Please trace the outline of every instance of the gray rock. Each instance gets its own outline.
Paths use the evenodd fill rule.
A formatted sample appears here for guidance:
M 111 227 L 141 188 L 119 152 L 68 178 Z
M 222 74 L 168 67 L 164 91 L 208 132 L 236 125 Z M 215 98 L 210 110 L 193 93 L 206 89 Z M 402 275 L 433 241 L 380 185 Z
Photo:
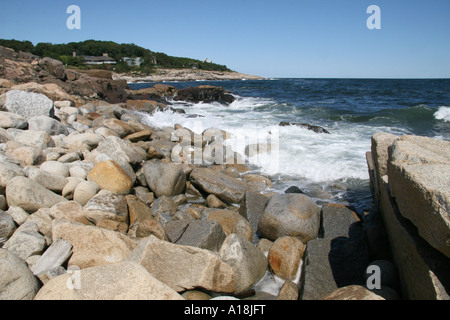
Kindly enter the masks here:
M 167 235 L 170 242 L 175 243 L 180 239 L 187 228 L 189 224 L 190 220 L 172 220 L 167 223 L 164 227 Z
M 139 147 L 135 146 L 134 147 L 130 141 L 120 139 L 119 137 L 109 136 L 104 141 L 100 142 L 96 150 L 97 152 L 106 154 L 113 160 L 120 164 L 126 162 L 132 164 L 138 164 L 146 160 L 147 152 L 143 149 Z
M 154 193 L 156 197 L 167 196 L 175 196 L 184 192 L 186 185 L 186 175 L 183 170 L 181 165 L 170 163 L 165 164 L 160 161 L 156 160 L 157 161 L 148 161 L 143 165 L 144 173 L 147 183 L 149 187 Z
M 0 248 L 0 300 L 33 300 L 39 289 L 39 283 L 30 270 L 24 260 L 18 257 L 10 251 Z
M 259 193 L 254 192 L 250 191 L 247 191 L 239 209 L 239 213 L 250 222 L 250 224 L 254 233 L 252 241 L 255 245 L 259 240 L 258 236 L 257 238 L 256 232 L 258 229 L 259 220 L 263 214 L 268 200 L 267 197 Z
M 43 163 L 42 163 L 40 167 L 40 169 L 54 175 L 57 175 L 65 177 L 70 177 L 69 168 L 65 163 L 62 163 L 58 161 L 47 161 Z
M 95 223 L 97 223 L 103 220 L 110 220 L 128 223 L 128 213 L 127 202 L 125 197 L 111 192 L 107 190 L 102 190 L 90 200 L 87 203 L 83 208 L 83 210 L 87 219 Z
M 3 248 L 8 250 L 24 260 L 33 255 L 42 254 L 47 246 L 46 240 L 43 235 L 39 233 L 38 227 L 36 223 L 30 221 L 25 223 L 17 229 L 9 240 L 5 244 Z
M 28 119 L 34 116 L 44 115 L 45 116 L 54 116 L 54 107 L 53 102 L 49 98 L 42 94 L 35 93 L 18 90 L 12 90 L 0 96 L 0 106 L 4 110 L 20 115 Z
M 16 226 L 12 217 L 8 214 L 2 211 L 0 211 L 0 239 L 9 239 L 12 235 L 16 229 Z
M 20 207 L 29 213 L 33 213 L 41 208 L 49 208 L 58 203 L 68 201 L 63 197 L 58 195 L 47 189 L 41 185 L 25 177 L 18 176 L 10 180 L 6 188 L 6 195 L 8 206 L 16 206 Z
M 265 237 L 273 241 L 282 236 L 290 236 L 297 237 L 305 243 L 317 237 L 320 225 L 320 220 L 319 209 L 312 199 L 303 194 L 281 194 L 270 197 L 264 212 L 260 219 L 258 226 L 258 232 Z
M 57 78 L 57 79 L 61 80 L 65 80 L 66 78 L 65 70 L 64 65 L 61 61 L 48 57 L 45 57 L 39 61 L 38 64 L 41 68 Z
M 42 283 L 43 285 L 47 284 L 50 280 L 64 274 L 66 274 L 66 270 L 64 267 L 60 266 L 55 266 L 57 267 L 54 267 L 45 271 L 41 272 L 35 275 L 37 276 Z
M 166 196 L 162 196 L 153 202 L 152 209 L 152 214 L 163 226 L 172 219 L 173 215 L 175 215 L 177 208 L 175 204 L 172 200 L 172 199 Z
M 0 161 L 0 189 L 2 189 L 3 190 L 11 179 L 17 176 L 25 176 L 25 174 L 22 169 L 22 168 L 15 164 L 5 161 Z
M 69 181 L 63 176 L 49 173 L 43 170 L 36 168 L 28 168 L 28 178 L 35 182 L 40 184 L 46 188 L 52 191 L 56 192 L 61 193 L 64 188 Z
M 30 216 L 31 215 L 21 208 L 16 206 L 10 206 L 7 211 L 7 215 L 8 213 L 13 219 L 16 224 L 20 226 L 21 225 L 30 217 Z
M 44 253 L 34 265 L 31 270 L 35 275 L 46 272 L 54 268 L 61 266 L 68 261 L 72 253 L 72 245 L 68 242 L 62 239 L 57 239 Z
M 305 259 L 303 275 L 303 283 L 299 293 L 301 300 L 319 300 L 330 294 L 339 288 L 334 280 L 332 267 L 328 261 L 328 256 L 331 250 L 331 241 L 327 239 L 316 239 L 308 242 L 304 258 Z
M 67 127 L 60 122 L 53 118 L 46 116 L 40 115 L 42 116 L 38 116 L 32 117 L 28 119 L 28 126 L 29 130 L 40 131 L 44 131 L 52 135 L 60 135 L 58 134 L 68 135 L 69 133 Z
M 85 145 L 89 148 L 96 148 L 98 145 L 103 139 L 104 138 L 100 135 L 95 133 L 85 132 L 87 133 L 81 133 L 75 132 L 77 133 L 72 133 L 65 137 L 64 140 L 65 144 L 70 148 L 72 148 L 77 151 L 80 146 Z
M 226 237 L 221 225 L 216 221 L 198 220 L 190 221 L 187 227 L 180 237 L 175 243 L 182 245 L 191 246 L 218 252 Z
M 55 145 L 54 141 L 48 133 L 44 131 L 25 130 L 19 133 L 14 137 L 14 141 L 15 141 L 25 146 L 31 147 L 35 147 L 42 150 L 47 148 L 54 147 Z
M 326 239 L 332 239 L 340 237 L 349 237 L 350 228 L 353 223 L 362 222 L 355 211 L 343 205 L 336 204 L 330 203 L 326 203 L 322 205 L 321 211 L 322 219 L 322 224 L 323 232 L 322 237 Z M 360 241 L 364 241 L 363 237 Z
M 213 194 L 223 201 L 230 203 L 240 203 L 244 197 L 247 189 L 247 184 L 244 182 L 213 169 L 207 168 L 195 168 L 190 175 L 190 180 L 192 184 L 205 192 L 209 194 Z
M 231 266 L 236 275 L 236 288 L 235 293 L 240 293 L 247 290 L 264 277 L 268 264 L 267 259 L 260 249 L 256 247 L 250 242 L 241 236 L 234 234 L 229 234 L 220 249 L 219 254 L 222 260 Z
M 367 245 L 365 239 L 365 234 L 361 224 L 357 221 L 348 226 L 348 237 L 336 235 L 338 237 L 312 240 L 308 242 L 305 255 L 304 286 L 301 296 L 303 300 L 315 300 L 320 299 L 330 294 L 338 288 L 351 285 L 365 285 L 365 272 L 368 261 Z

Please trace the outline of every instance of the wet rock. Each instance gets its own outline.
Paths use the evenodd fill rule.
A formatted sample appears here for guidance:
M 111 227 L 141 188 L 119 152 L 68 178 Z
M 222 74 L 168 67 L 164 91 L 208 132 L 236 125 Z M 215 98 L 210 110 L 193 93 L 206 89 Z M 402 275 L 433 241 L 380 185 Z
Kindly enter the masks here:
M 185 101 L 197 103 L 202 102 L 208 103 L 212 102 L 227 103 L 227 104 L 232 103 L 235 99 L 231 94 L 227 93 L 224 89 L 220 87 L 206 86 L 200 86 L 196 87 L 191 87 L 183 89 L 178 91 L 174 98 L 175 101 Z
M 318 126 L 316 126 L 305 123 L 287 122 L 284 121 L 279 123 L 279 126 L 293 126 L 291 125 L 302 127 L 314 132 L 319 133 L 323 133 L 330 134 L 330 132 L 322 127 Z

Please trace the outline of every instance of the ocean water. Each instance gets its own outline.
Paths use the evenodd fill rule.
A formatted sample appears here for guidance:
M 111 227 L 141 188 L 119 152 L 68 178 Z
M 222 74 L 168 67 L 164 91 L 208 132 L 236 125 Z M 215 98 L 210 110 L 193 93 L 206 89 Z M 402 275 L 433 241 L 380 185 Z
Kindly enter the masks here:
M 411 134 L 450 140 L 450 79 L 408 80 L 386 79 L 272 79 L 268 80 L 256 80 L 188 82 L 166 82 L 178 88 L 208 84 L 222 87 L 235 95 L 236 101 L 229 105 L 222 105 L 218 103 L 198 103 L 174 102 L 172 106 L 186 110 L 186 115 L 170 112 L 159 112 L 154 115 L 143 115 L 149 125 L 160 128 L 180 124 L 198 133 L 208 128 L 218 128 L 233 134 L 228 144 L 239 152 L 247 143 L 277 140 L 276 148 L 272 148 L 272 152 L 262 153 L 247 160 L 252 166 L 254 172 L 271 176 L 274 191 L 282 192 L 291 186 L 296 186 L 320 203 L 331 201 L 352 205 L 359 212 L 370 209 L 372 201 L 369 185 L 369 178 L 365 155 L 371 149 L 371 135 L 381 131 L 398 135 Z M 304 123 L 325 128 L 330 134 L 318 133 L 296 126 L 278 127 L 281 121 Z M 154 83 L 129 84 L 132 89 L 151 87 Z

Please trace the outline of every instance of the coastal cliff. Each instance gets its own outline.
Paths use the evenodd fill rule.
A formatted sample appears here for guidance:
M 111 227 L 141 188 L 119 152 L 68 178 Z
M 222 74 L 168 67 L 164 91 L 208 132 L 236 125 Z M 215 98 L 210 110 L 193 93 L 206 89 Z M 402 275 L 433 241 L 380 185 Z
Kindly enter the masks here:
M 374 135 L 372 139 L 372 150 L 366 154 L 370 173 L 372 193 L 387 232 L 394 261 L 399 273 L 403 295 L 406 299 L 429 300 L 448 300 L 450 296 L 450 257 L 449 245 L 450 223 L 449 214 L 450 192 L 449 188 L 450 174 L 450 142 L 417 136 L 397 136 L 381 132 Z

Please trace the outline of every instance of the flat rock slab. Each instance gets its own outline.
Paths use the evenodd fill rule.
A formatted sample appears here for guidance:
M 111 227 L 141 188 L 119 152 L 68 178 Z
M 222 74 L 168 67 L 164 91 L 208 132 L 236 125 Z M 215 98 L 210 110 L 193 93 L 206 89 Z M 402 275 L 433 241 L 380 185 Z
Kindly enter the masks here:
M 68 242 L 62 239 L 57 239 L 44 253 L 36 263 L 31 269 L 35 275 L 45 272 L 62 265 L 69 259 L 72 253 L 72 245 Z
M 425 239 L 428 243 L 448 257 L 450 257 L 450 142 L 418 136 L 403 136 L 393 143 L 389 150 L 388 176 L 391 194 L 395 199 L 400 211 L 403 216 L 411 221 L 418 229 L 419 235 Z
M 220 292 L 233 293 L 236 288 L 236 276 L 231 266 L 220 259 L 218 255 L 208 250 L 198 248 L 189 246 L 179 245 L 160 240 L 152 236 L 141 240 L 136 248 L 129 256 L 126 260 L 139 263 L 145 267 L 153 276 L 178 292 L 189 290 L 199 287 L 216 292 Z
M 144 300 L 183 300 L 183 298 L 173 290 L 148 273 L 146 269 L 138 264 L 130 262 L 123 262 L 104 266 L 99 266 L 75 271 L 62 275 L 51 280 L 41 289 L 34 300 Z
M 195 168 L 190 175 L 190 180 L 192 184 L 209 194 L 213 194 L 223 201 L 230 203 L 240 203 L 244 197 L 247 189 L 247 184 L 244 182 L 212 169 L 208 168 Z

